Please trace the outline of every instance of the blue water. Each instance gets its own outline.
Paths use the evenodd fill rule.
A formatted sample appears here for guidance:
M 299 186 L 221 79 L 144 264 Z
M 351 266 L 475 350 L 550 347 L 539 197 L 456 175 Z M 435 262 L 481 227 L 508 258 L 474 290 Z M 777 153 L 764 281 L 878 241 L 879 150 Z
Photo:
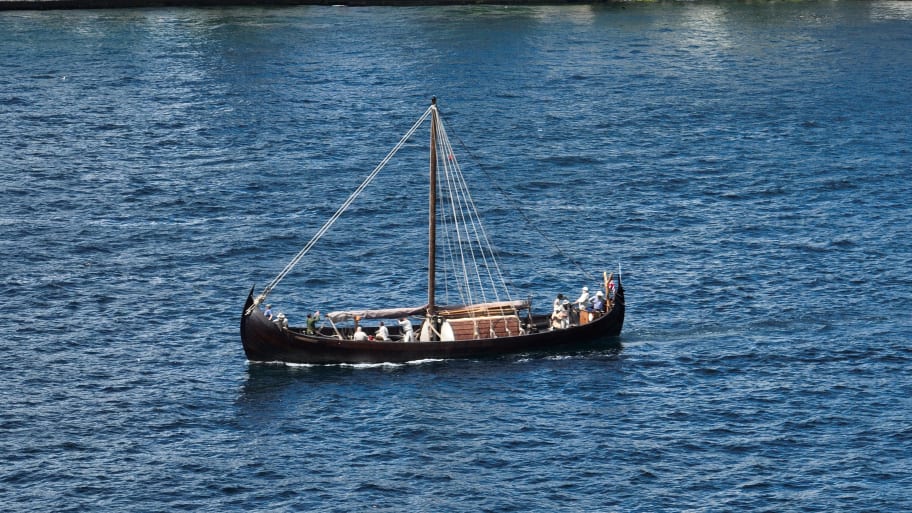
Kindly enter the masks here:
M 0 503 L 4 511 L 199 511 L 654 512 L 658 511 L 895 512 L 912 510 L 912 278 L 912 186 L 912 3 L 908 2 L 634 3 L 592 7 L 300 8 L 159 9 L 0 13 L 0 345 Z M 620 263 L 629 304 L 621 349 L 597 346 L 569 353 L 367 367 L 289 367 L 246 363 L 237 332 L 240 310 L 249 287 L 271 280 L 425 109 L 436 94 L 449 130 L 469 151 L 466 164 L 510 282 L 543 306 L 559 290 L 569 295 Z M 296 323 L 309 310 L 422 302 L 423 275 L 408 266 L 422 261 L 422 156 L 390 168 L 269 298 Z

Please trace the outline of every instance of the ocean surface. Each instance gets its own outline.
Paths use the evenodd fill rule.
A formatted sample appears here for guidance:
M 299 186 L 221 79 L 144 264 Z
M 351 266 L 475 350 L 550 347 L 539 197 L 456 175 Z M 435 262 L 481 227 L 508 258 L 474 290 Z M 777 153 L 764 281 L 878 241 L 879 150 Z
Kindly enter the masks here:
M 912 2 L 639 3 L 594 6 L 363 8 L 313 7 L 0 12 L 0 510 L 21 512 L 292 511 L 481 512 L 896 512 L 912 510 L 912 24 Z M 572 295 L 620 266 L 629 303 L 621 339 L 561 353 L 371 366 L 289 366 L 246 362 L 237 327 L 247 291 L 270 282 L 425 110 L 434 94 L 456 145 L 510 283 L 544 309 L 557 291 Z M 423 303 L 424 156 L 388 168 L 269 298 L 296 325 L 308 311 Z M 425 151 L 425 133 L 408 148 Z

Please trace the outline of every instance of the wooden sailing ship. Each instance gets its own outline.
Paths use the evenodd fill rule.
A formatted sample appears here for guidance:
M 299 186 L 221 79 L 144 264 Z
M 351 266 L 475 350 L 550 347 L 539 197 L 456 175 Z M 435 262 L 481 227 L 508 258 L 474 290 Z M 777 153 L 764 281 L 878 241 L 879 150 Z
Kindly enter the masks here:
M 436 104 L 433 98 L 430 107 L 382 162 L 270 284 L 257 296 L 251 288 L 243 309 L 240 325 L 242 342 L 248 361 L 318 364 L 406 362 L 433 359 L 468 358 L 536 351 L 551 351 L 619 336 L 623 327 L 625 308 L 624 291 L 620 275 L 603 273 L 600 287 L 604 288 L 604 307 L 574 312 L 561 304 L 546 313 L 532 313 L 530 300 L 515 300 L 511 298 L 497 264 L 454 155 Z M 426 119 L 431 118 L 430 129 L 427 302 L 419 307 L 348 310 L 327 313 L 318 328 L 312 320 L 307 326 L 287 326 L 281 319 L 271 318 L 262 309 L 267 296 L 303 257 Z M 443 237 L 450 254 L 445 260 L 456 265 L 458 272 L 448 272 L 446 276 L 454 276 L 458 302 L 441 306 L 437 302 L 438 213 L 443 225 L 455 227 Z M 483 274 L 488 276 L 493 292 L 485 292 L 481 283 Z M 560 316 L 572 318 L 573 322 L 557 320 Z M 446 201 L 444 209 L 437 206 L 440 199 Z M 412 319 L 420 327 L 413 332 Z M 441 167 L 444 179 L 438 180 Z

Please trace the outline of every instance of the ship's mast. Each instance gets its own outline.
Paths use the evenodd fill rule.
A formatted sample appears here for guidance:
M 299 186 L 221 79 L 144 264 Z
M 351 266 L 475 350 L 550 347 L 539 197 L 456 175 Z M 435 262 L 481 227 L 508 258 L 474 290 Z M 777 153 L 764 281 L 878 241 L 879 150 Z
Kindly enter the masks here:
M 429 217 L 428 258 L 428 297 L 427 318 L 431 318 L 436 314 L 435 295 L 436 237 L 436 205 L 437 159 L 436 148 L 438 113 L 436 106 L 436 97 L 432 97 L 431 102 L 432 115 L 431 120 L 430 143 Z

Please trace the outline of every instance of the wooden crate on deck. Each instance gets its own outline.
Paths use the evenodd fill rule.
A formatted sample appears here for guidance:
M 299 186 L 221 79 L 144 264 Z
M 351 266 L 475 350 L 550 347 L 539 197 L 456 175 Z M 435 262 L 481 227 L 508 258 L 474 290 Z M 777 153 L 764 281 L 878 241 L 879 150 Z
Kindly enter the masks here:
M 503 317 L 499 316 L 491 317 L 448 319 L 456 340 L 471 340 L 481 338 L 498 338 L 510 336 L 515 336 L 520 334 L 520 320 L 516 315 Z M 493 327 L 493 335 L 490 333 Z

